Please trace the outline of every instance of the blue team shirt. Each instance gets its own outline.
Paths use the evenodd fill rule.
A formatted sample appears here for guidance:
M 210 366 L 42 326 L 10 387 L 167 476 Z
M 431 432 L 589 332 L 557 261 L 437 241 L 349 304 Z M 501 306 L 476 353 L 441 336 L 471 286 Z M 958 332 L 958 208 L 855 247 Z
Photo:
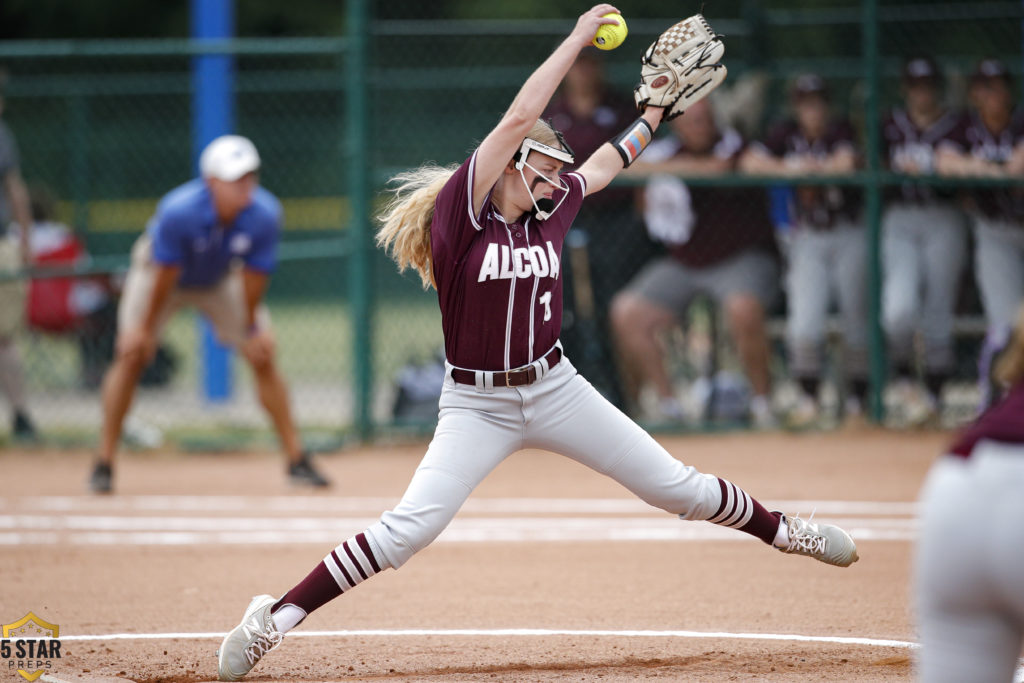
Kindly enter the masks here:
M 276 264 L 276 253 L 283 213 L 280 203 L 274 195 L 259 186 L 254 192 L 251 204 L 242 211 L 230 225 L 222 226 L 215 212 L 210 192 L 202 179 L 197 178 L 172 190 L 163 197 L 147 227 L 147 232 L 151 240 L 153 258 L 158 264 L 181 266 L 178 287 L 199 288 L 213 286 L 227 273 L 233 261 L 240 259 L 247 268 L 266 273 L 272 272 Z

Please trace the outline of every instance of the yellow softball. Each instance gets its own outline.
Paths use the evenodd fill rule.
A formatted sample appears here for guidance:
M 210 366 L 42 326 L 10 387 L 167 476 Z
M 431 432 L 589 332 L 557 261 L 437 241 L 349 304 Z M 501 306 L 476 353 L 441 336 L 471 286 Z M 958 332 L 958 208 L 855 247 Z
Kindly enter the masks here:
M 616 48 L 624 42 L 628 31 L 626 24 L 622 16 L 617 13 L 608 13 L 602 18 L 612 18 L 618 21 L 618 25 L 612 24 L 602 24 L 598 29 L 593 39 L 592 44 L 598 48 L 604 50 L 610 50 Z

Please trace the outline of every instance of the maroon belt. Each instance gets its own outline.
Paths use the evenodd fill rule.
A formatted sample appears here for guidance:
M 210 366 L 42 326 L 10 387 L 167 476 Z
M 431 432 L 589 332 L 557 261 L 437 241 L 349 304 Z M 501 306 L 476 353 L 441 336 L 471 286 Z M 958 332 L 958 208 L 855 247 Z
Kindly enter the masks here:
M 506 371 L 486 371 L 493 376 L 493 387 L 499 387 L 503 386 L 512 387 L 533 384 L 538 378 L 536 366 L 532 364 L 524 368 Z M 465 385 L 476 386 L 476 371 L 453 368 L 451 374 L 454 381 Z M 553 368 L 560 360 L 562 355 L 560 348 L 554 347 L 544 358 L 548 364 L 548 368 Z

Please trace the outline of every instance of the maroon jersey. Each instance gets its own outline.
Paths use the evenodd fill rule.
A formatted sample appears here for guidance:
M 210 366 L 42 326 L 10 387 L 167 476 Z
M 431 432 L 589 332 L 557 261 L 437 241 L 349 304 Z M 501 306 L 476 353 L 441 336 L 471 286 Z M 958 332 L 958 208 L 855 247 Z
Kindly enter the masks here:
M 932 174 L 935 169 L 934 159 L 936 150 L 942 142 L 961 134 L 967 120 L 963 115 L 951 110 L 946 112 L 925 129 L 918 128 L 913 122 L 905 109 L 897 108 L 890 112 L 882 124 L 883 158 L 893 172 Z M 886 199 L 917 203 L 924 203 L 937 199 L 951 199 L 955 194 L 954 190 L 907 182 L 899 186 L 886 188 Z
M 814 229 L 829 229 L 841 220 L 851 221 L 857 219 L 861 203 L 861 191 L 852 187 L 826 186 L 796 186 L 793 195 L 793 204 L 790 208 L 791 214 L 797 218 L 797 225 Z M 855 137 L 853 128 L 847 121 L 839 120 L 830 122 L 823 136 L 811 142 L 803 133 L 794 119 L 777 124 L 761 143 L 755 143 L 762 151 L 781 159 L 808 156 L 824 158 L 843 148 L 855 149 Z
M 437 197 L 431 227 L 433 272 L 437 285 L 447 360 L 457 367 L 475 370 L 498 371 L 522 367 L 545 355 L 557 342 L 562 322 L 561 254 L 563 242 L 585 195 L 585 179 L 577 173 L 564 174 L 561 179 L 569 188 L 566 199 L 548 219 L 540 222 L 531 214 L 503 217 L 486 197 L 479 215 L 473 215 L 472 196 L 476 151 L 445 184 Z M 556 190 L 553 199 L 557 206 L 564 193 Z
M 1015 148 L 1024 143 L 1024 116 L 1019 115 L 1012 118 L 1010 125 L 1000 132 L 992 134 L 976 114 L 972 112 L 963 128 L 947 142 L 960 152 L 998 164 L 1004 164 L 1012 155 Z M 1024 188 L 988 188 L 972 189 L 967 197 L 974 208 L 989 219 L 1013 223 L 1024 229 Z
M 951 449 L 950 453 L 969 458 L 975 445 L 982 440 L 989 440 L 1003 443 L 1024 444 L 1024 382 L 1018 382 L 1002 400 L 990 408 L 972 425 L 964 431 Z

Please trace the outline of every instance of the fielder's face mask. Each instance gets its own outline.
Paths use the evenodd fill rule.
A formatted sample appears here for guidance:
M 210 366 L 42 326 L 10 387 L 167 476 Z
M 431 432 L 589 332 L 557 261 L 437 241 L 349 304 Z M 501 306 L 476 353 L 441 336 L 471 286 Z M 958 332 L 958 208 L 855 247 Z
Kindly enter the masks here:
M 569 187 L 560 177 L 550 178 L 527 162 L 527 158 L 531 150 L 536 151 L 557 160 L 570 165 L 574 163 L 574 155 L 561 134 L 555 131 L 556 136 L 564 149 L 555 148 L 530 138 L 525 138 L 520 148 L 514 156 L 515 165 L 530 196 L 535 210 L 535 214 L 539 220 L 545 220 L 550 217 L 565 200 L 568 195 Z M 538 199 L 534 198 L 532 189 L 525 177 L 524 167 L 528 167 L 537 175 L 539 179 L 563 191 L 562 197 L 556 206 L 552 199 L 545 197 Z

